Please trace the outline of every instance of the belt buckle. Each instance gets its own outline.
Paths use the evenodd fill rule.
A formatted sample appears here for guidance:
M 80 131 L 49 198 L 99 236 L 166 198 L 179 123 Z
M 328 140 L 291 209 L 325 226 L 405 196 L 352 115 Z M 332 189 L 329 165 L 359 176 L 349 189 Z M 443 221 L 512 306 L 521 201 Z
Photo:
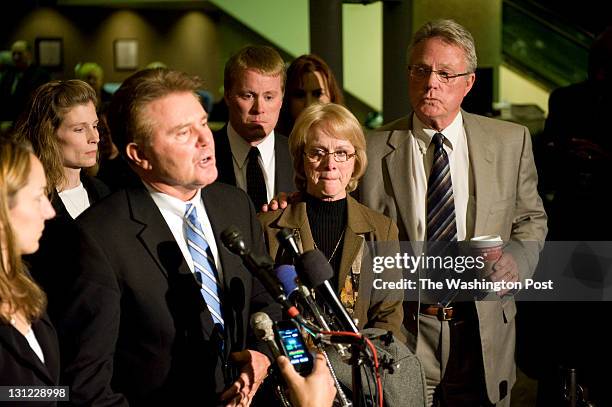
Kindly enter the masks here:
M 437 317 L 439 321 L 450 321 L 452 318 L 452 316 L 448 314 L 452 311 L 453 307 L 439 307 L 437 311 Z

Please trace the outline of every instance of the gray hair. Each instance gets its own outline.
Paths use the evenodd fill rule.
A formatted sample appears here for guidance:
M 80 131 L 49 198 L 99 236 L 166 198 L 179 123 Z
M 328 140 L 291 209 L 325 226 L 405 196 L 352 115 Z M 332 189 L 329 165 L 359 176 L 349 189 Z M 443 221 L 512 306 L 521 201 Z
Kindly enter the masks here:
M 465 57 L 465 61 L 469 72 L 475 72 L 477 65 L 477 59 L 474 41 L 473 37 L 469 31 L 453 20 L 447 19 L 441 19 L 425 23 L 414 35 L 408 50 L 408 58 L 412 50 L 416 45 L 425 40 L 432 38 L 440 38 L 446 43 L 460 47 L 464 51 Z

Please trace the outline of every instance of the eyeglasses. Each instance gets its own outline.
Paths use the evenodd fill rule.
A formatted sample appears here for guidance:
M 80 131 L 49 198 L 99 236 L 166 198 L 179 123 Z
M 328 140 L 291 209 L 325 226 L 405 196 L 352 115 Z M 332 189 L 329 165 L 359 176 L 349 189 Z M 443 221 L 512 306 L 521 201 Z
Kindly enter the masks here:
M 322 149 L 315 148 L 307 151 L 304 154 L 308 159 L 311 163 L 318 163 L 328 156 L 333 155 L 335 162 L 346 162 L 350 159 L 356 156 L 356 153 L 349 153 L 342 150 L 330 152 Z
M 411 78 L 422 80 L 428 78 L 432 73 L 436 74 L 438 80 L 442 83 L 448 83 L 452 79 L 463 76 L 469 75 L 473 72 L 467 72 L 458 74 L 454 74 L 443 70 L 433 70 L 429 68 L 422 66 L 416 65 L 412 65 L 408 67 Z

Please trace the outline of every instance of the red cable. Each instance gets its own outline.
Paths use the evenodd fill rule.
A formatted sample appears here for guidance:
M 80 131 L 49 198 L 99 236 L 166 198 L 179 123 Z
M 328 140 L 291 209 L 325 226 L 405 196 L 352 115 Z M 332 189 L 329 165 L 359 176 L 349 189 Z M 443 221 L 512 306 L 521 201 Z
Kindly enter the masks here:
M 370 349 L 373 355 L 374 364 L 375 368 L 375 373 L 378 392 L 379 398 L 379 406 L 383 407 L 383 399 L 382 384 L 380 376 L 379 367 L 376 348 L 370 340 L 362 335 L 353 332 L 337 331 L 322 331 L 319 333 L 326 335 L 333 335 L 348 336 L 355 337 L 360 339 L 364 339 L 367 345 Z

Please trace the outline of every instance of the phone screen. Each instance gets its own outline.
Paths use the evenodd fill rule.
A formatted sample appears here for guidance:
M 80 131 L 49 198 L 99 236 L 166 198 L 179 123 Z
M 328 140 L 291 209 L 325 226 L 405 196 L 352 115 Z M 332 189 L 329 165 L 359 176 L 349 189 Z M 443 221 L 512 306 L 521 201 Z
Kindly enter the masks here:
M 312 369 L 313 362 L 312 357 L 304 342 L 300 331 L 293 321 L 279 321 L 276 325 L 277 336 L 282 348 L 283 352 L 290 360 L 296 370 L 301 373 L 309 373 Z

